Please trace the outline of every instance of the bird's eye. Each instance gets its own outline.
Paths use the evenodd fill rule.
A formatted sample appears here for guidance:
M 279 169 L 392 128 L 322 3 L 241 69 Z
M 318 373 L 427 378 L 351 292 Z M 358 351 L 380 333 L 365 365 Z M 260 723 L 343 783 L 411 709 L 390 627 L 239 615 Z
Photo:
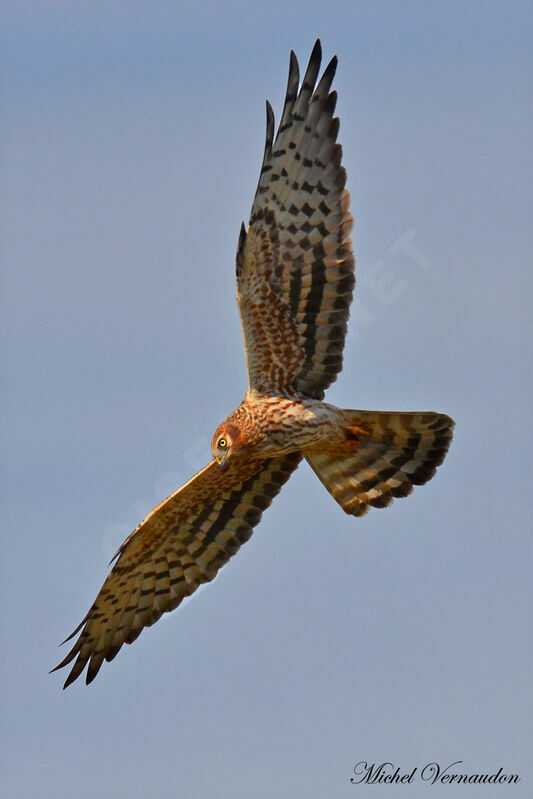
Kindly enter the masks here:
M 225 438 L 221 438 L 218 443 L 218 447 L 223 449 L 227 447 L 227 441 Z

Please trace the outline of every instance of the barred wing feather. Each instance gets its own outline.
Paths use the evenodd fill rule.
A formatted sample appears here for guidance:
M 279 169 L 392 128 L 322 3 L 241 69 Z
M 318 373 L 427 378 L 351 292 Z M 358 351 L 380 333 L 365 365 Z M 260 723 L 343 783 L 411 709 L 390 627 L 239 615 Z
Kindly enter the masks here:
M 248 230 L 242 228 L 237 253 L 238 296 L 248 365 L 249 387 L 267 393 L 299 394 L 320 399 L 342 368 L 342 355 L 354 285 L 354 262 L 349 235 L 352 227 L 345 171 L 341 164 L 342 149 L 336 141 L 340 122 L 333 116 L 337 93 L 330 90 L 336 67 L 336 57 L 331 61 L 316 85 L 321 60 L 321 46 L 317 40 L 300 88 L 298 61 L 291 52 L 287 91 L 279 128 L 274 141 L 274 116 L 267 103 L 267 133 L 264 157 Z
M 72 683 L 88 665 L 86 680 L 87 685 L 94 679 L 104 660 L 112 661 L 124 643 L 132 643 L 146 626 L 151 626 L 165 612 L 173 610 L 201 584 L 212 580 L 219 570 L 251 535 L 262 514 L 302 459 L 299 452 L 267 460 L 235 459 L 224 470 L 213 461 L 187 483 L 152 511 L 122 545 L 117 554 L 117 560 L 85 618 L 68 639 L 80 634 L 71 650 L 54 671 L 75 661 L 63 687 Z

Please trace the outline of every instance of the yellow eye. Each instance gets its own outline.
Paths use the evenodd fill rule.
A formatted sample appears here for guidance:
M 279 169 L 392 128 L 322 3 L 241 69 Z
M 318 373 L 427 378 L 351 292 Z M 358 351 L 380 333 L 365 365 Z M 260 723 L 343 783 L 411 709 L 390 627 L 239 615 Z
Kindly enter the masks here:
M 221 438 L 218 443 L 218 447 L 223 449 L 227 447 L 227 441 L 225 438 Z

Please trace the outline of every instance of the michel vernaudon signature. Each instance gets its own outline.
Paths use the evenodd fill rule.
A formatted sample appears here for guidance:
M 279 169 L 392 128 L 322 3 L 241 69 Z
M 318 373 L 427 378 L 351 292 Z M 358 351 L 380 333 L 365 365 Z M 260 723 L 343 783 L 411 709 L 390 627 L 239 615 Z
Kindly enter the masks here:
M 437 784 L 485 783 L 490 784 L 518 783 L 520 779 L 519 774 L 505 774 L 502 766 L 495 773 L 468 773 L 457 767 L 462 765 L 463 761 L 459 760 L 443 767 L 438 762 L 430 762 L 422 767 L 416 766 L 410 771 L 401 769 L 390 762 L 374 763 L 370 764 L 366 761 L 359 761 L 354 768 L 354 775 L 350 781 L 354 784 L 410 784 L 417 780 L 424 781 L 432 785 Z

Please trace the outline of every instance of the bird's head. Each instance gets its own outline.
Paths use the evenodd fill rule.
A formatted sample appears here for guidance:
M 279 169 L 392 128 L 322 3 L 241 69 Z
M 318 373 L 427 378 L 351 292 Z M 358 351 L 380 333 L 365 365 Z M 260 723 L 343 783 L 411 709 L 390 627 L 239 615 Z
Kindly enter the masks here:
M 226 466 L 230 457 L 238 445 L 238 441 L 240 436 L 240 430 L 235 424 L 231 424 L 225 421 L 217 429 L 212 440 L 212 453 L 214 458 L 221 467 Z

